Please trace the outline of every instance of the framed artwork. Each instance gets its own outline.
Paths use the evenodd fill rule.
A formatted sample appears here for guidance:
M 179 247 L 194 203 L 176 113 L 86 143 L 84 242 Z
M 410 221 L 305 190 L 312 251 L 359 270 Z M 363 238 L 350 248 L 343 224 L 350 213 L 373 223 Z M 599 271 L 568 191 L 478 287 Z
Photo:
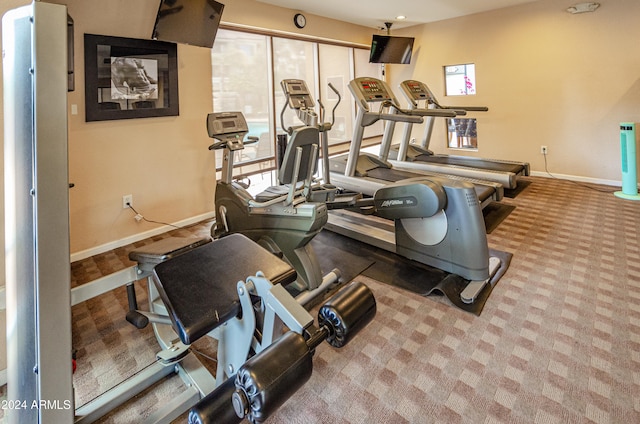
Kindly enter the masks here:
M 95 121 L 168 116 L 179 116 L 177 61 L 177 47 L 175 43 L 89 34 L 84 34 L 85 69 L 85 113 L 87 122 Z

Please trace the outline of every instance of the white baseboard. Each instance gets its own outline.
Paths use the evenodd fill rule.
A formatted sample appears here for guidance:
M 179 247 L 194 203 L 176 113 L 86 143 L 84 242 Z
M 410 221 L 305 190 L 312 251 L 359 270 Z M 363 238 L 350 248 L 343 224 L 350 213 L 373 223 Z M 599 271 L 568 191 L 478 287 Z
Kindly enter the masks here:
M 89 249 L 70 254 L 70 261 L 72 262 L 84 259 L 120 247 L 164 233 L 175 228 L 168 225 L 164 225 L 155 229 L 144 232 L 122 239 L 108 243 Z M 175 226 L 182 227 L 198 223 L 215 217 L 214 212 L 210 212 L 193 217 L 174 223 Z M 6 293 L 5 286 L 0 286 L 0 311 L 6 310 Z M 0 378 L 2 377 L 0 370 Z
M 542 171 L 531 171 L 530 174 L 532 176 L 544 177 L 549 178 L 554 178 L 573 181 L 595 184 L 598 184 L 621 187 L 622 183 L 621 181 L 613 180 L 606 180 L 579 176 L 563 174 L 552 173 L 551 175 L 546 172 Z
M 168 225 L 165 225 L 160 227 L 101 245 L 88 249 L 72 253 L 70 259 L 73 262 L 80 260 L 118 248 L 139 241 L 164 233 L 175 228 Z M 215 214 L 214 212 L 209 212 L 204 214 L 196 216 L 179 221 L 172 224 L 178 227 L 182 227 L 194 224 L 206 220 L 214 218 Z

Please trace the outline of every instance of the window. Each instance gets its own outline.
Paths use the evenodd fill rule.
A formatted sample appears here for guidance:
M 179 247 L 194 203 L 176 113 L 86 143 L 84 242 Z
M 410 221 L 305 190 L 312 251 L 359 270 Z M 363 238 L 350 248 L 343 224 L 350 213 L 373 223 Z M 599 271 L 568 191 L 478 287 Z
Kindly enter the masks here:
M 285 104 L 285 97 L 279 82 L 285 79 L 300 79 L 305 81 L 309 90 L 312 94 L 312 98 L 318 98 L 312 93 L 316 93 L 315 75 L 316 63 L 315 47 L 314 43 L 298 40 L 282 38 L 273 38 L 273 45 L 274 89 L 277 127 L 280 128 L 281 124 L 280 114 Z M 285 125 L 288 127 L 302 124 L 291 110 L 287 110 L 284 115 L 285 119 Z
M 447 96 L 476 95 L 475 64 L 461 64 L 455 65 L 445 66 L 444 70 L 445 74 L 445 88 Z M 477 138 L 477 123 L 475 118 L 455 118 L 446 120 L 447 124 L 448 144 L 448 148 L 473 149 L 477 149 L 478 145 Z
M 329 135 L 330 145 L 345 143 L 351 139 L 354 116 L 354 103 L 346 85 L 356 74 L 378 77 L 380 67 L 369 64 L 369 47 L 360 46 L 338 45 L 265 34 L 250 33 L 229 29 L 219 29 L 212 51 L 213 110 L 217 112 L 240 111 L 244 113 L 251 135 L 259 137 L 260 141 L 236 153 L 234 163 L 243 167 L 242 171 L 249 175 L 273 168 L 276 134 L 281 131 L 280 114 L 284 105 L 284 96 L 279 83 L 284 79 L 294 78 L 305 80 L 316 101 L 319 97 L 327 110 L 326 120 L 331 120 L 331 111 L 338 97 L 326 86 L 331 81 L 341 94 L 342 100 L 336 112 L 335 124 Z M 285 111 L 285 126 L 300 124 L 294 113 Z M 216 166 L 221 167 L 221 153 L 217 152 Z M 377 131 L 378 135 L 382 133 L 381 127 Z
M 476 95 L 475 68 L 475 64 L 462 64 L 460 65 L 453 65 L 444 67 L 445 72 L 446 92 L 446 96 L 471 95 Z
M 448 148 L 473 149 L 477 149 L 478 145 L 477 138 L 477 124 L 475 118 L 447 118 Z
M 243 151 L 237 152 L 233 162 L 240 163 L 262 159 L 273 155 L 273 144 L 270 136 L 271 108 L 269 84 L 269 75 L 265 70 L 269 68 L 268 54 L 268 36 L 224 30 L 219 30 L 212 52 L 213 94 L 213 111 L 240 111 L 245 115 L 249 128 L 249 135 L 259 137 L 260 142 L 245 147 Z M 221 151 L 216 151 L 216 163 L 220 166 L 222 155 Z
M 351 139 L 353 133 L 352 122 L 352 98 L 348 88 L 348 84 L 351 79 L 353 58 L 353 49 L 341 46 L 325 45 L 319 45 L 319 52 L 320 98 L 325 108 L 325 121 L 331 121 L 331 112 L 333 108 L 338 100 L 338 96 L 329 88 L 328 84 L 331 83 L 340 94 L 341 101 L 335 112 L 335 120 L 334 125 L 329 133 L 329 145 L 340 143 Z

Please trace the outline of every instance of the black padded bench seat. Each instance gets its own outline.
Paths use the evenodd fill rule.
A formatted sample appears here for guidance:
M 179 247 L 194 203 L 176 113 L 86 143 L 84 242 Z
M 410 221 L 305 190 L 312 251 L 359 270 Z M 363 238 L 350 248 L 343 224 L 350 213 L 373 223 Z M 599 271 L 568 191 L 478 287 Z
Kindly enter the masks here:
M 238 315 L 241 310 L 237 292 L 237 282 L 255 275 L 259 271 L 274 284 L 288 285 L 297 278 L 295 271 L 291 266 L 243 235 L 233 234 L 199 247 L 161 263 L 154 268 L 153 275 L 154 282 L 167 308 L 175 330 L 183 343 L 188 345 L 226 321 Z
M 211 237 L 169 237 L 152 243 L 139 248 L 129 253 L 129 259 L 138 263 L 138 266 L 144 271 L 151 272 L 156 265 L 169 259 L 184 253 L 194 248 L 205 244 L 211 242 Z

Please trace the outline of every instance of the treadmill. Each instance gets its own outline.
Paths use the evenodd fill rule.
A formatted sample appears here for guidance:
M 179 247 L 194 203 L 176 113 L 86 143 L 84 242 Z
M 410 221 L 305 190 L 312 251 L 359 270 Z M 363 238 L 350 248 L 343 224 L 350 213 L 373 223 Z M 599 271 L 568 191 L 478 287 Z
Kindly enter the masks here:
M 472 304 L 501 265 L 500 258 L 490 257 L 479 194 L 490 199 L 494 190 L 487 186 L 475 186 L 468 181 L 432 174 L 411 172 L 394 169 L 389 163 L 379 160 L 375 155 L 359 154 L 364 128 L 380 120 L 390 123 L 401 122 L 421 123 L 424 116 L 455 117 L 455 111 L 430 109 L 412 110 L 401 109 L 387 84 L 375 78 L 357 78 L 349 83 L 349 88 L 356 100 L 358 111 L 349 155 L 330 158 L 331 182 L 339 187 L 371 196 L 374 207 L 370 210 L 330 210 L 326 229 L 436 268 L 459 275 L 470 282 L 461 294 L 461 301 Z M 374 112 L 372 106 L 379 103 L 379 110 Z
M 383 160 L 389 160 L 395 167 L 403 169 L 431 171 L 498 182 L 508 189 L 516 189 L 518 177 L 528 176 L 530 171 L 529 163 L 522 162 L 453 155 L 437 155 L 428 149 L 435 120 L 429 116 L 424 134 L 420 144 L 411 144 L 410 140 L 413 123 L 405 123 L 401 144 L 390 147 L 386 155 L 381 155 Z M 427 108 L 434 110 L 456 110 L 460 116 L 468 111 L 488 111 L 488 107 L 468 106 L 458 106 L 450 107 L 441 105 L 426 84 L 415 80 L 405 80 L 400 85 L 403 93 L 409 103 L 409 109 L 418 110 L 420 101 L 424 101 Z
M 349 88 L 356 101 L 358 113 L 354 126 L 354 132 L 348 154 L 332 157 L 329 162 L 332 183 L 345 189 L 371 196 L 383 185 L 418 177 L 432 177 L 465 181 L 473 185 L 482 209 L 493 201 L 501 201 L 504 195 L 504 187 L 500 183 L 440 173 L 423 169 L 403 169 L 380 157 L 360 151 L 365 127 L 369 126 L 380 120 L 385 121 L 386 126 L 381 145 L 381 152 L 388 149 L 396 122 L 403 122 L 409 125 L 423 122 L 423 117 L 454 117 L 458 115 L 457 111 L 452 109 L 403 109 L 386 82 L 370 77 L 353 79 L 349 84 Z M 372 110 L 376 104 L 380 108 L 377 112 Z

